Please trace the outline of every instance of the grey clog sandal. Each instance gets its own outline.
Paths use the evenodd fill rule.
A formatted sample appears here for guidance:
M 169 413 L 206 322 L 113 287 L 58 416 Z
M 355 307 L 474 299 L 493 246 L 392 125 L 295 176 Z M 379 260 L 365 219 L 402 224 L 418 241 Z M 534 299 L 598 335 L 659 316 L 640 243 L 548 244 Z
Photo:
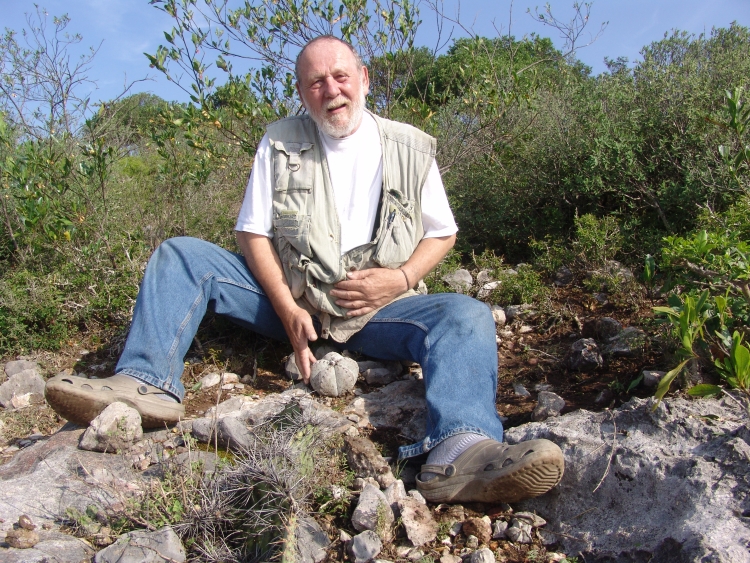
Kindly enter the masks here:
M 140 382 L 123 375 L 117 375 L 101 379 L 88 379 L 76 376 L 58 375 L 48 380 L 45 389 L 45 397 L 50 406 L 63 418 L 80 425 L 87 425 L 110 404 L 117 401 L 122 402 L 135 409 L 141 414 L 143 428 L 154 428 L 177 423 L 184 415 L 184 406 L 180 403 L 163 400 L 155 395 L 166 393 L 162 389 Z
M 544 439 L 532 440 L 512 445 L 488 439 L 473 444 L 450 465 L 423 465 L 417 479 L 417 489 L 429 502 L 449 502 L 512 503 L 546 493 L 562 479 L 564 468 L 564 459 L 560 448 L 552 442 Z M 423 473 L 435 474 L 430 478 L 422 479 Z

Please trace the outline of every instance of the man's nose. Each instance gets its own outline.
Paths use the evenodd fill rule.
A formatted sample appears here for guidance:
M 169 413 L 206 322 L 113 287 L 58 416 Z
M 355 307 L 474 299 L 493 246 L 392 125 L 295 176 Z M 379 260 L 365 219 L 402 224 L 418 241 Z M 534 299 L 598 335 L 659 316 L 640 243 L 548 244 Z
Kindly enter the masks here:
M 333 98 L 337 97 L 340 92 L 340 87 L 338 82 L 331 75 L 325 79 L 324 84 L 324 93 L 326 97 Z

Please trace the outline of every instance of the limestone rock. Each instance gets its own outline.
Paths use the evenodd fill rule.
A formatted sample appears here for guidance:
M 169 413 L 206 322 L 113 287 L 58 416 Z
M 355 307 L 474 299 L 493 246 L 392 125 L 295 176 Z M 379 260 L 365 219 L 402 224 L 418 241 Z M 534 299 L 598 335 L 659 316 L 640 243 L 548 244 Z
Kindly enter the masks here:
M 573 343 L 565 361 L 569 368 L 575 371 L 584 372 L 589 372 L 595 370 L 603 365 L 603 360 L 597 344 L 593 339 L 588 338 L 586 339 L 581 339 Z
M 379 368 L 371 368 L 366 370 L 363 374 L 366 382 L 370 385 L 375 385 L 380 386 L 389 384 L 397 380 L 399 376 L 399 374 L 385 367 Z
M 217 385 L 221 382 L 221 374 L 214 372 L 213 373 L 209 373 L 202 377 L 199 382 L 202 389 L 207 389 L 213 387 Z
M 452 273 L 444 275 L 442 279 L 451 289 L 458 293 L 467 293 L 473 284 L 473 278 L 467 269 L 459 269 Z
M 646 342 L 646 336 L 644 331 L 635 327 L 627 327 L 614 337 L 609 339 L 603 350 L 603 355 L 606 356 L 631 358 L 640 356 L 643 352 Z
M 508 523 L 502 520 L 498 520 L 494 523 L 493 530 L 492 538 L 497 540 L 505 538 L 505 533 L 508 527 Z
M 501 328 L 505 326 L 506 322 L 506 315 L 505 311 L 503 307 L 499 305 L 491 305 L 490 308 L 496 326 Z
M 510 444 L 537 438 L 550 439 L 560 446 L 565 456 L 565 471 L 561 484 L 545 495 L 518 503 L 515 507 L 518 511 L 542 513 L 548 522 L 546 528 L 559 544 L 558 552 L 581 553 L 588 560 L 711 561 L 715 563 L 750 563 L 750 530 L 745 517 L 750 487 L 747 472 L 750 455 L 750 425 L 742 409 L 727 399 L 688 400 L 668 397 L 652 412 L 653 401 L 635 398 L 614 411 L 595 413 L 580 410 L 558 417 L 509 429 L 504 436 Z M 639 514 L 637 519 L 622 518 L 622 514 Z
M 24 514 L 19 517 L 18 522 L 18 526 L 23 529 L 28 530 L 33 530 L 37 527 L 29 516 Z
M 600 341 L 606 341 L 618 335 L 622 330 L 622 326 L 620 322 L 615 319 L 608 317 L 603 317 L 596 320 L 594 330 L 596 338 Z
M 389 504 L 394 511 L 397 517 L 397 502 L 407 497 L 406 491 L 402 480 L 398 479 L 389 485 L 383 492 Z
M 350 557 L 356 563 L 366 563 L 374 559 L 382 551 L 382 542 L 376 533 L 370 530 L 366 530 L 353 538 L 347 545 L 347 550 Z
M 418 547 L 436 539 L 438 528 L 438 524 L 434 519 L 431 512 L 427 506 L 412 498 L 406 498 L 398 501 L 398 505 L 401 516 L 402 523 L 406 532 L 407 536 L 414 546 Z
M 538 395 L 538 401 L 537 405 L 532 413 L 531 417 L 533 421 L 542 421 L 547 419 L 547 418 L 559 416 L 565 405 L 565 400 L 555 393 L 548 391 L 541 391 Z
M 132 445 L 143 437 L 140 414 L 136 410 L 121 402 L 114 402 L 105 408 L 90 424 L 84 433 L 79 444 L 80 448 L 85 450 L 114 453 L 128 450 Z
M 81 450 L 76 447 L 84 430 L 68 423 L 61 430 L 44 440 L 40 440 L 16 453 L 12 460 L 0 467 L 0 530 L 6 529 L 22 515 L 28 515 L 39 528 L 56 523 L 58 507 L 73 507 L 84 513 L 89 504 L 108 505 L 118 500 L 127 499 L 139 491 L 139 477 L 133 469 L 131 461 L 126 456 L 108 455 Z M 45 540 L 44 534 L 40 533 L 43 541 L 33 549 L 38 549 Z
M 0 547 L 0 559 L 4 563 L 78 563 L 91 561 L 95 551 L 83 540 L 55 531 L 39 532 L 40 541 L 31 548 L 26 549 L 6 548 Z
M 6 533 L 5 542 L 12 547 L 18 549 L 28 549 L 34 547 L 40 540 L 39 535 L 35 531 L 22 528 L 15 529 L 11 529 Z
M 484 269 L 478 272 L 476 277 L 476 281 L 479 285 L 487 283 L 494 280 L 491 274 L 490 270 Z
M 566 266 L 562 266 L 555 272 L 554 281 L 554 285 L 558 287 L 566 286 L 573 282 L 574 276 L 573 272 Z
M 415 442 L 424 438 L 426 425 L 426 408 L 424 382 L 409 379 L 397 381 L 371 393 L 361 395 L 353 400 L 348 407 L 343 410 L 344 414 L 355 414 L 359 416 L 358 427 L 365 428 L 370 425 L 377 429 L 393 429 L 410 441 Z
M 346 358 L 335 352 L 331 352 L 322 359 L 317 361 L 312 367 L 310 381 L 313 389 L 322 395 L 336 397 L 340 396 L 354 388 L 359 372 L 357 364 L 353 359 Z
M 5 374 L 10 377 L 20 372 L 27 370 L 34 370 L 38 372 L 38 365 L 36 362 L 29 360 L 13 360 L 15 361 L 10 361 L 5 364 L 4 369 Z
M 544 526 L 547 524 L 546 520 L 536 514 L 529 512 L 516 512 L 513 514 L 514 518 L 523 520 L 530 524 L 534 528 L 539 528 Z
M 657 387 L 662 378 L 667 372 L 655 370 L 643 370 L 641 373 L 643 386 L 649 388 L 653 388 Z
M 470 518 L 463 522 L 462 529 L 465 535 L 473 535 L 477 537 L 482 544 L 487 544 L 492 536 L 491 523 L 487 517 L 483 518 Z
M 477 536 L 473 535 L 467 535 L 465 543 L 465 547 L 471 550 L 474 550 L 478 548 L 480 542 Z
M 10 376 L 0 387 L 0 406 L 9 409 L 13 409 L 12 400 L 14 396 L 20 396 L 31 393 L 40 397 L 44 396 L 45 383 L 35 368 L 17 372 Z
M 512 385 L 514 392 L 517 396 L 526 397 L 532 396 L 531 395 L 529 391 L 528 391 L 524 385 L 518 382 L 514 382 Z
M 121 536 L 116 543 L 98 552 L 94 559 L 94 563 L 182 563 L 186 561 L 186 554 L 178 535 L 170 528 L 166 527 L 154 532 L 136 531 Z
M 367 438 L 358 436 L 346 436 L 344 439 L 344 452 L 347 458 L 348 465 L 358 477 L 371 477 L 375 479 L 381 487 L 389 487 L 395 480 L 390 467 L 383 457 L 380 454 L 373 442 Z
M 357 531 L 371 530 L 375 532 L 383 539 L 390 539 L 391 527 L 395 519 L 393 512 L 384 494 L 376 487 L 368 484 L 363 489 L 360 495 L 358 503 L 352 515 L 352 525 Z
M 482 284 L 477 294 L 477 299 L 482 300 L 486 299 L 491 294 L 493 290 L 500 286 L 501 282 L 499 281 L 491 281 L 486 283 Z
M 486 548 L 482 548 L 472 553 L 469 559 L 469 563 L 495 563 L 495 557 L 493 553 L 490 549 Z
M 300 522 L 296 530 L 296 539 L 298 558 L 299 563 L 319 563 L 324 560 L 327 554 L 327 550 L 331 543 L 327 535 L 320 527 L 314 519 L 309 517 L 304 517 Z
M 284 366 L 284 370 L 285 374 L 290 380 L 295 381 L 301 380 L 301 374 L 296 362 L 295 352 L 294 352 L 288 356 Z

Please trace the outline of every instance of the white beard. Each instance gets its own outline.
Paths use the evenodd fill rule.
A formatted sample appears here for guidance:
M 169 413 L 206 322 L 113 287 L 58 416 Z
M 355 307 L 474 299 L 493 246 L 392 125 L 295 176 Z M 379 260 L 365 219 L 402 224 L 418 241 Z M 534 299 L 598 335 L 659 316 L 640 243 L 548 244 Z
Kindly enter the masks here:
M 322 108 L 320 112 L 310 112 L 311 117 L 320 129 L 327 135 L 334 138 L 342 138 L 351 135 L 361 122 L 363 116 L 365 103 L 365 90 L 363 87 L 359 99 L 349 101 L 343 98 L 337 98 L 328 103 Z M 341 121 L 344 117 L 340 118 L 336 116 L 330 117 L 326 115 L 328 109 L 342 105 L 343 101 L 349 108 L 349 118 Z

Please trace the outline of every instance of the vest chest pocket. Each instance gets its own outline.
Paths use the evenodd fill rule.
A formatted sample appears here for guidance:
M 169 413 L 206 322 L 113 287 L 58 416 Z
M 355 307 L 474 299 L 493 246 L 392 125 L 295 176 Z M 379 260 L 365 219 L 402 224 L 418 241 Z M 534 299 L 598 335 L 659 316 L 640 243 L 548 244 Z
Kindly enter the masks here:
M 418 242 L 417 237 L 417 222 L 421 219 L 416 217 L 414 201 L 407 199 L 398 190 L 389 190 L 384 196 L 385 220 L 376 242 L 376 249 L 373 257 L 374 261 L 384 267 L 397 268 L 410 258 Z
M 311 193 L 314 182 L 315 166 L 312 143 L 303 143 L 283 141 L 275 141 L 273 146 L 276 150 L 274 154 L 274 187 L 278 191 Z

